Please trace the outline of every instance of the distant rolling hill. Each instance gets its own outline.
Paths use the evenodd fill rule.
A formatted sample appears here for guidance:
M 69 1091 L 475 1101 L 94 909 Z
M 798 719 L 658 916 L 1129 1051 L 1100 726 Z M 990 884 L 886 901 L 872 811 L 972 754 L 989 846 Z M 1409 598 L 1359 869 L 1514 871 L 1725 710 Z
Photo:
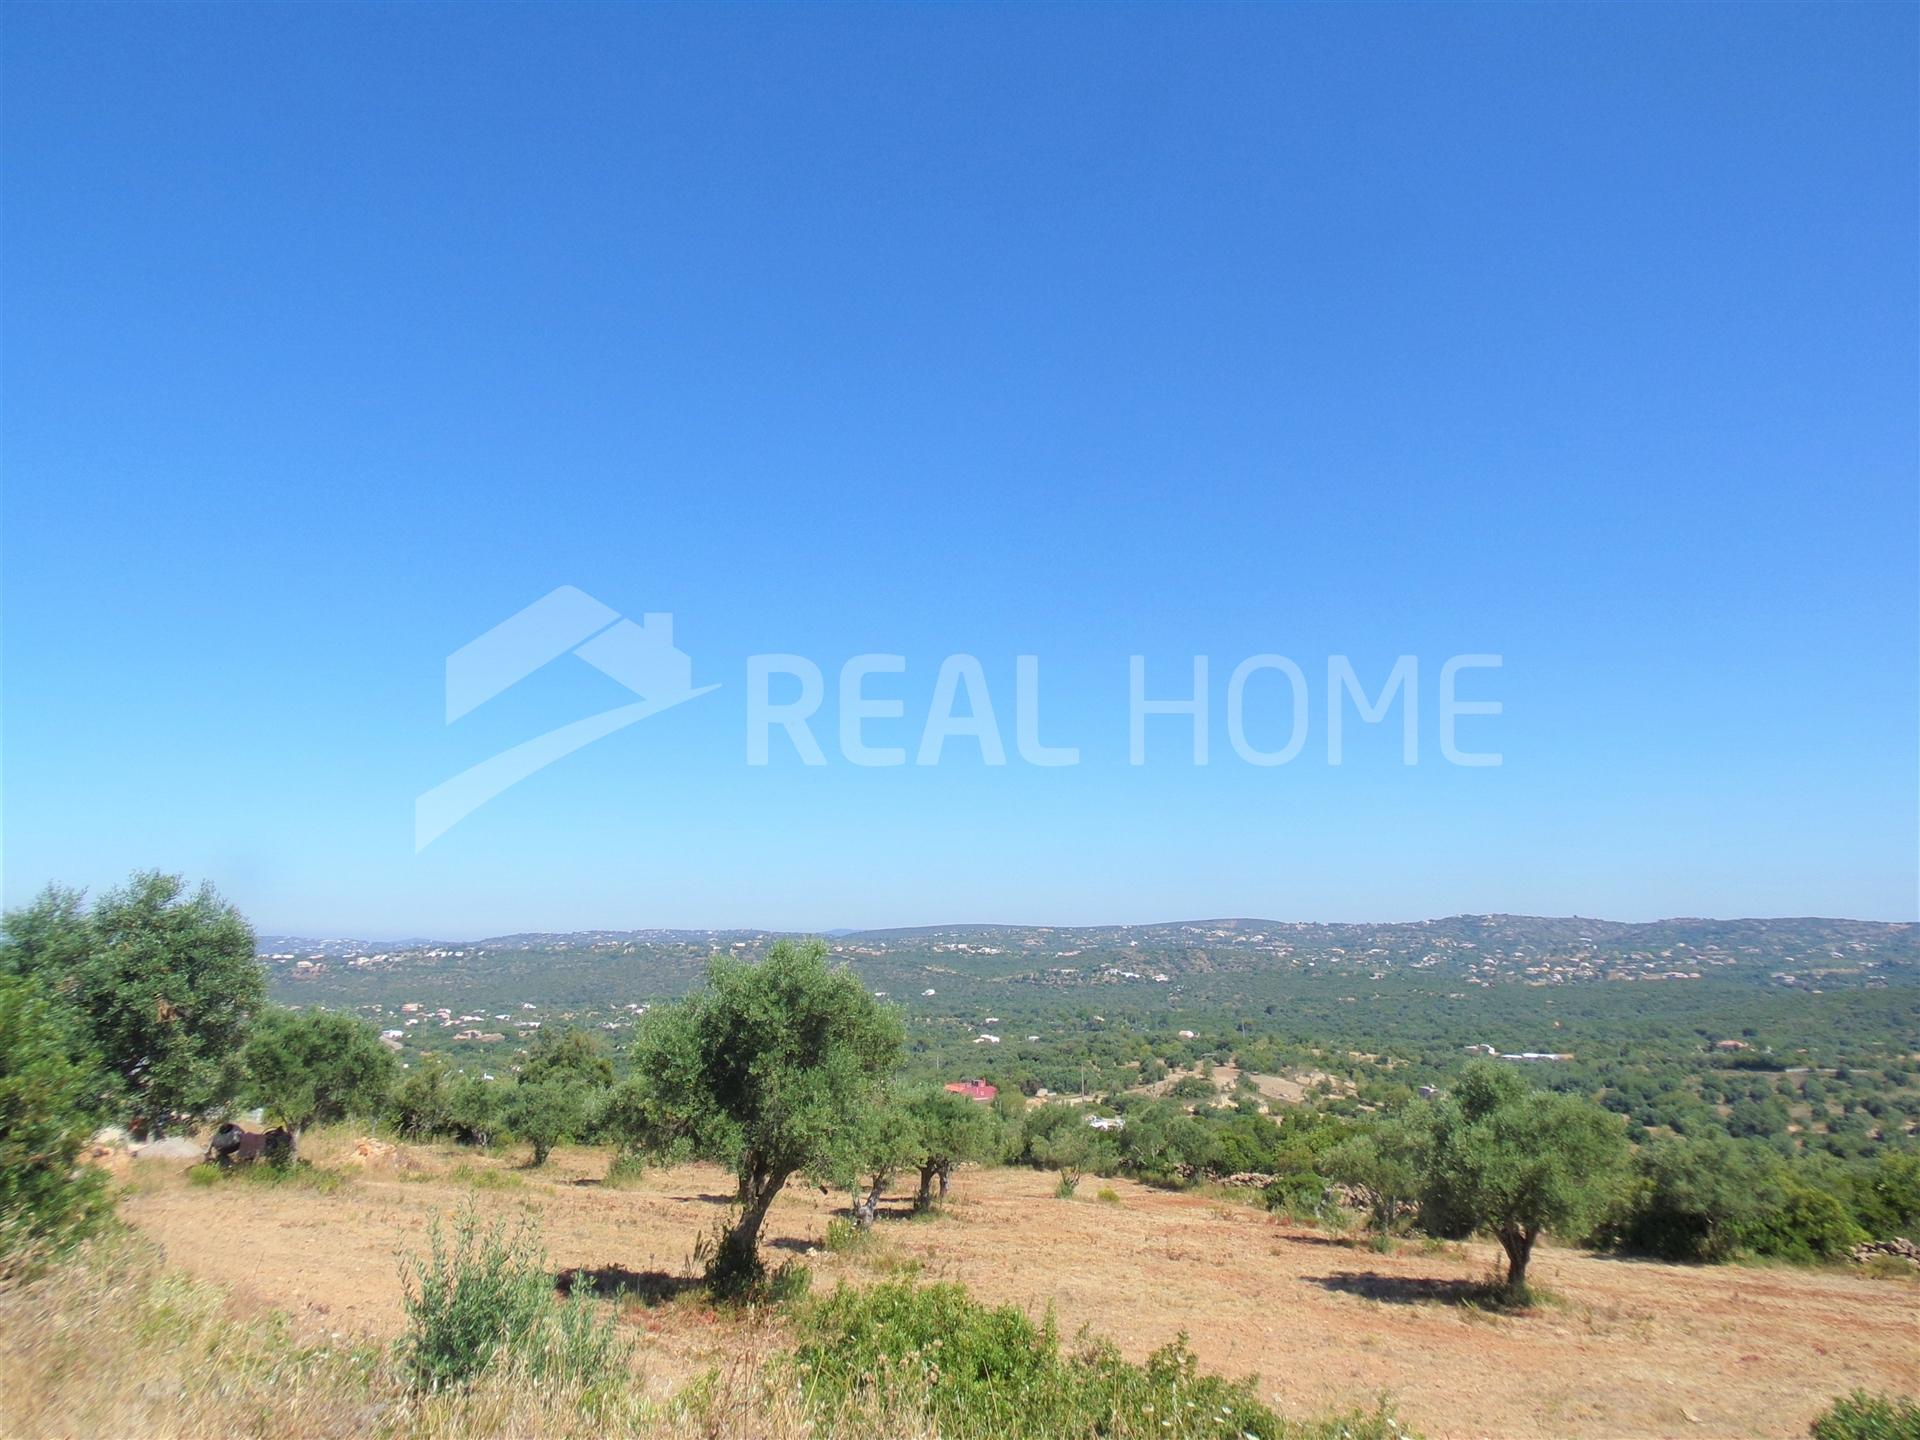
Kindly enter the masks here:
M 1676 919 L 1631 923 L 1589 918 L 1487 914 L 1385 924 L 1287 922 L 1245 917 L 1109 927 L 970 924 L 837 932 L 826 939 L 834 952 L 880 987 L 920 986 L 938 976 L 992 984 L 1182 986 L 1206 977 L 1271 972 L 1381 980 L 1397 975 L 1477 984 L 1572 984 L 1628 980 L 1741 979 L 1776 987 L 1882 985 L 1920 980 L 1920 925 L 1818 918 Z M 280 995 L 337 1005 L 389 998 L 394 986 L 450 991 L 482 986 L 552 1003 L 600 1003 L 614 997 L 671 996 L 692 986 L 713 953 L 757 954 L 781 933 L 758 929 L 638 929 L 516 934 L 471 941 L 368 941 L 262 936 L 258 948 Z

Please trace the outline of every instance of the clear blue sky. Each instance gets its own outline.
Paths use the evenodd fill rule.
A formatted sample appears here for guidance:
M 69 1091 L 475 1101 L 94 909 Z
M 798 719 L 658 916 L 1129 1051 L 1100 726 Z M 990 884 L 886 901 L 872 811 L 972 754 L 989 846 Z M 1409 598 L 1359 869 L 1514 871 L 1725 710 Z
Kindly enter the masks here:
M 1807 914 L 1916 919 L 1920 768 L 1918 15 L 1914 6 L 1288 8 L 11 7 L 4 19 L 4 891 L 17 904 L 52 878 L 97 887 L 146 865 L 212 878 L 266 931 L 453 935 L 593 926 L 1148 920 L 1214 914 L 1387 920 L 1483 909 L 1613 916 Z M 708 694 L 568 757 L 414 853 L 413 797 L 500 748 L 632 696 L 568 657 L 451 726 L 442 717 L 445 655 L 561 584 L 630 614 L 667 610 Z M 1082 748 L 1078 767 L 985 766 L 959 742 L 939 768 L 858 769 L 838 754 L 833 687 L 840 662 L 866 651 L 904 654 L 908 672 L 867 682 L 910 718 L 868 723 L 868 743 L 914 746 L 942 656 L 979 656 L 1011 751 L 1015 656 L 1041 656 L 1044 740 Z M 803 652 L 827 671 L 823 767 L 745 764 L 746 656 Z M 1272 769 L 1236 761 L 1220 714 L 1231 666 L 1264 651 L 1292 656 L 1309 676 L 1313 724 L 1300 759 Z M 1344 765 L 1325 763 L 1325 666 L 1340 653 L 1374 686 L 1400 653 L 1420 658 L 1421 764 L 1402 765 L 1398 724 L 1350 727 Z M 1213 657 L 1213 763 L 1194 767 L 1175 722 L 1153 721 L 1146 766 L 1127 764 L 1127 656 L 1172 694 L 1194 653 Z M 1461 651 L 1505 656 L 1468 686 L 1505 713 L 1462 722 L 1462 745 L 1502 751 L 1500 768 L 1455 769 L 1437 756 L 1438 667 Z M 1273 675 L 1249 689 L 1252 739 L 1270 742 L 1286 716 Z

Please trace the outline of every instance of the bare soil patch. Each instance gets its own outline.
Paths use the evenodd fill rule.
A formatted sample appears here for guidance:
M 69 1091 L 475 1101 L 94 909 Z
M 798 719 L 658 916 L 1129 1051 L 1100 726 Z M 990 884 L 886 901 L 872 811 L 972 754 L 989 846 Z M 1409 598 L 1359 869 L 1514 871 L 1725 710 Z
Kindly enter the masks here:
M 981 1299 L 1054 1312 L 1069 1335 L 1084 1324 L 1138 1359 L 1184 1330 L 1205 1367 L 1232 1375 L 1259 1374 L 1261 1392 L 1287 1412 L 1304 1414 L 1389 1393 L 1407 1421 L 1432 1437 L 1796 1437 L 1832 1397 L 1855 1386 L 1920 1393 L 1920 1284 L 1822 1269 L 1669 1266 L 1548 1249 L 1536 1258 L 1533 1279 L 1556 1298 L 1526 1314 L 1495 1314 L 1461 1301 L 1495 1270 L 1494 1246 L 1403 1247 L 1391 1254 L 1280 1222 L 1243 1204 L 1112 1181 L 1086 1183 L 1075 1201 L 1052 1198 L 1053 1176 L 1022 1170 L 962 1171 L 947 1214 L 928 1220 L 886 1217 L 869 1251 L 837 1256 L 817 1249 L 844 1197 L 795 1184 L 775 1203 L 766 1234 L 775 1260 L 803 1255 L 819 1286 L 904 1273 L 963 1282 Z M 172 1263 L 226 1286 L 241 1306 L 284 1308 L 302 1328 L 390 1336 L 402 1327 L 400 1256 L 423 1248 L 428 1223 L 470 1199 L 484 1214 L 537 1221 L 561 1278 L 616 1298 L 644 1340 L 649 1383 L 663 1390 L 725 1357 L 745 1322 L 707 1306 L 689 1286 L 695 1241 L 725 1216 L 733 1184 L 720 1170 L 694 1165 L 653 1172 L 627 1189 L 600 1186 L 605 1154 L 564 1148 L 539 1172 L 514 1159 L 415 1146 L 350 1167 L 351 1140 L 309 1146 L 311 1158 L 353 1177 L 331 1195 L 292 1186 L 189 1186 L 178 1168 L 139 1161 L 121 1213 L 162 1243 Z M 1093 1198 L 1109 1186 L 1119 1203 Z

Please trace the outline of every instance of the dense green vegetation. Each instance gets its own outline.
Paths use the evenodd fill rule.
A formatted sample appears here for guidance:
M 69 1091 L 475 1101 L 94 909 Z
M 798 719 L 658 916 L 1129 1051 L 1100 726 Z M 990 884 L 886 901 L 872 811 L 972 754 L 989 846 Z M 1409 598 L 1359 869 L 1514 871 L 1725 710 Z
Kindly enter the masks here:
M 245 1078 L 241 1094 L 295 1134 L 312 1125 L 337 1122 L 351 1115 L 379 1114 L 387 1104 L 398 1068 L 394 1055 L 381 1045 L 369 1026 L 348 1016 L 321 1011 L 299 1013 L 270 1009 L 256 1019 L 241 1054 Z
M 0 972 L 32 980 L 70 1015 L 99 1074 L 105 1098 L 130 1119 L 155 1132 L 217 1113 L 233 1098 L 242 1078 L 241 1048 L 251 1021 L 265 1003 L 265 980 L 255 960 L 254 934 L 240 914 L 207 886 L 190 895 L 179 877 L 148 871 L 100 897 L 89 910 L 78 892 L 51 886 L 32 906 L 6 914 L 0 949 Z
M 1857 1390 L 1838 1400 L 1814 1421 L 1810 1430 L 1813 1440 L 1920 1440 L 1920 1404 L 1909 1398 L 1881 1395 Z
M 1526 1298 L 1527 1264 L 1541 1236 L 1700 1263 L 1758 1255 L 1814 1264 L 1843 1258 L 1858 1242 L 1920 1230 L 1915 988 L 1878 971 L 1870 984 L 1820 994 L 1727 976 L 1680 986 L 1472 984 L 1437 997 L 1428 977 L 1314 973 L 1195 965 L 1141 987 L 1028 983 L 994 957 L 968 975 L 947 964 L 904 1005 L 817 942 L 778 941 L 711 956 L 698 983 L 577 1013 L 526 999 L 488 1017 L 513 1033 L 441 1046 L 344 1009 L 269 1006 L 244 920 L 212 892 L 144 874 L 89 908 L 63 890 L 6 917 L 0 948 L 0 1259 L 58 1251 L 96 1229 L 108 1206 L 99 1173 L 75 1163 L 94 1126 L 119 1120 L 153 1134 L 255 1105 L 293 1129 L 346 1119 L 476 1146 L 524 1142 L 536 1167 L 565 1141 L 607 1146 L 611 1183 L 648 1159 L 704 1158 L 729 1167 L 739 1187 L 728 1219 L 698 1245 L 714 1296 L 784 1306 L 794 1345 L 777 1364 L 813 1425 L 849 1416 L 908 1417 L 950 1436 L 1392 1436 L 1406 1433 L 1383 1410 L 1301 1427 L 1273 1414 L 1246 1383 L 1201 1374 L 1181 1341 L 1135 1366 L 1098 1341 L 1065 1346 L 1050 1324 L 977 1303 L 958 1287 L 891 1284 L 809 1298 L 803 1267 L 766 1274 L 757 1239 L 771 1201 L 796 1176 L 847 1190 L 851 1222 L 834 1220 L 829 1245 L 860 1244 L 883 1195 L 909 1193 L 920 1212 L 940 1205 L 961 1165 L 1005 1162 L 1054 1170 L 1062 1202 L 1077 1200 L 1082 1176 L 1122 1174 L 1167 1187 L 1229 1181 L 1276 1210 L 1340 1229 L 1361 1214 L 1384 1246 L 1398 1233 L 1493 1236 L 1507 1253 L 1506 1300 Z M 581 1411 L 624 1427 L 643 1411 L 612 1316 L 585 1291 L 564 1301 L 533 1237 L 483 1229 L 468 1214 L 406 1272 L 407 1335 L 384 1361 L 408 1394 L 430 1396 L 500 1381 L 565 1392 Z M 1911 1401 L 1854 1394 L 1816 1421 L 1817 1437 L 1914 1440 Z M 195 1184 L 338 1185 L 341 1177 L 296 1165 L 229 1172 L 197 1167 Z M 943 1088 L 957 1077 L 983 1077 L 1000 1091 L 989 1105 Z M 424 1035 L 482 1019 L 447 1011 Z
M 107 1208 L 105 1177 L 97 1171 L 76 1168 L 76 1159 L 94 1129 L 99 1111 L 92 1068 L 73 1059 L 78 1042 L 67 1020 L 28 980 L 0 975 L 0 1256 L 30 1254 L 36 1247 L 61 1248 L 91 1230 Z
M 859 1291 L 844 1288 L 798 1309 L 803 1338 L 792 1360 L 817 1412 L 829 1417 L 853 1402 L 928 1416 L 938 1434 L 957 1440 L 1016 1435 L 1052 1440 L 1084 1436 L 1237 1440 L 1387 1440 L 1408 1435 L 1385 1409 L 1306 1425 L 1288 1424 L 1257 1398 L 1251 1384 L 1200 1374 L 1183 1337 L 1156 1352 L 1142 1365 L 1128 1364 L 1110 1344 L 1091 1342 L 1069 1352 L 1050 1322 L 1038 1327 L 1017 1308 L 982 1306 L 957 1285 L 914 1286 L 897 1282 Z
M 1610 966 L 1697 966 L 1699 981 L 1536 983 L 1544 961 L 1527 925 L 1579 924 L 1482 917 L 1454 935 L 1429 927 L 1374 927 L 1360 965 L 1314 950 L 1298 926 L 1276 952 L 1267 934 L 1224 930 L 1141 942 L 1143 931 L 1041 936 L 1069 965 L 1043 966 L 1000 931 L 850 940 L 840 950 L 752 936 L 699 965 L 685 939 L 601 942 L 602 992 L 592 1007 L 561 1009 L 533 988 L 562 939 L 531 936 L 493 971 L 463 953 L 434 958 L 482 993 L 432 1012 L 420 1001 L 360 1006 L 391 1025 L 341 1009 L 267 1007 L 245 922 L 213 893 L 145 874 L 94 905 L 58 888 L 6 918 L 0 975 L 10 977 L 13 1020 L 43 1038 L 15 1048 L 33 1064 L 69 1144 L 95 1120 L 129 1120 L 155 1131 L 253 1103 L 294 1128 L 355 1114 L 411 1138 L 526 1142 L 536 1165 L 560 1142 L 608 1144 L 622 1161 L 704 1155 L 736 1171 L 740 1209 L 714 1246 L 715 1267 L 756 1279 L 758 1216 L 794 1175 L 847 1188 L 856 1222 L 902 1182 L 922 1209 L 939 1203 L 960 1164 L 998 1161 L 1057 1170 L 1065 1195 L 1088 1173 L 1179 1185 L 1238 1175 L 1274 1208 L 1325 1220 L 1359 1208 L 1382 1235 L 1416 1226 L 1444 1236 L 1480 1229 L 1502 1240 L 1516 1281 L 1540 1233 L 1691 1262 L 1759 1255 L 1812 1262 L 1919 1228 L 1920 991 L 1907 980 L 1906 926 L 1832 930 L 1833 922 L 1741 922 L 1709 932 L 1674 927 L 1616 942 L 1663 945 L 1580 962 L 1603 976 Z M 1774 982 L 1785 950 L 1822 950 L 1829 989 Z M 280 991 L 307 998 L 399 982 L 385 965 Z M 664 991 L 611 991 L 629 962 L 674 978 Z M 1000 1087 L 991 1108 L 941 1089 L 966 1076 Z M 1296 1077 L 1284 1101 L 1263 1092 L 1252 1076 Z M 44 1175 L 8 1181 L 53 1206 Z M 1486 1051 L 1552 1051 L 1548 1059 L 1486 1061 Z M 501 1025 L 496 1039 L 459 1041 L 483 1024 Z M 585 978 L 554 960 L 563 988 Z

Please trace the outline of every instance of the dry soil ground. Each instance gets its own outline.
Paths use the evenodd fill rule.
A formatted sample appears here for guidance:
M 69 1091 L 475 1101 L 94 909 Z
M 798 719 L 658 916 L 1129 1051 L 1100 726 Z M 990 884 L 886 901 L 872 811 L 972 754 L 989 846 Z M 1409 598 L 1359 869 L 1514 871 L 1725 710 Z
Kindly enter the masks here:
M 1253 1371 L 1281 1410 L 1304 1414 L 1390 1394 L 1406 1420 L 1432 1437 L 1798 1436 L 1829 1398 L 1854 1386 L 1920 1393 L 1920 1281 L 1876 1279 L 1837 1270 L 1673 1267 L 1546 1249 L 1533 1277 L 1558 1298 L 1529 1314 L 1493 1315 L 1459 1302 L 1458 1291 L 1492 1272 L 1491 1246 L 1405 1247 L 1390 1255 L 1279 1221 L 1235 1201 L 1106 1181 L 1118 1202 L 1097 1199 L 1103 1183 L 1089 1179 L 1071 1202 L 1052 1198 L 1053 1176 L 1024 1170 L 961 1171 L 947 1215 L 929 1220 L 883 1219 L 876 1246 L 857 1256 L 812 1253 L 842 1198 L 795 1185 L 774 1206 L 766 1236 L 778 1253 L 807 1253 L 817 1287 L 902 1272 L 963 1281 L 982 1299 L 1056 1311 L 1065 1334 L 1090 1325 L 1136 1359 L 1185 1330 L 1205 1367 L 1237 1376 Z M 287 1309 L 302 1328 L 389 1336 L 402 1326 L 399 1254 L 422 1249 L 427 1222 L 471 1198 L 483 1213 L 537 1220 L 556 1267 L 603 1271 L 640 1287 L 624 1313 L 645 1332 L 650 1384 L 669 1389 L 745 1338 L 674 1281 L 691 1273 L 693 1243 L 723 1216 L 733 1186 L 719 1170 L 692 1166 L 652 1172 L 631 1189 L 600 1186 L 604 1153 L 561 1150 L 544 1170 L 442 1150 L 406 1150 L 354 1168 L 340 1143 L 308 1147 L 322 1166 L 351 1169 L 353 1181 L 333 1193 L 243 1183 L 189 1186 L 177 1162 L 135 1165 L 122 1214 L 161 1242 L 172 1263 L 227 1287 L 240 1307 Z

